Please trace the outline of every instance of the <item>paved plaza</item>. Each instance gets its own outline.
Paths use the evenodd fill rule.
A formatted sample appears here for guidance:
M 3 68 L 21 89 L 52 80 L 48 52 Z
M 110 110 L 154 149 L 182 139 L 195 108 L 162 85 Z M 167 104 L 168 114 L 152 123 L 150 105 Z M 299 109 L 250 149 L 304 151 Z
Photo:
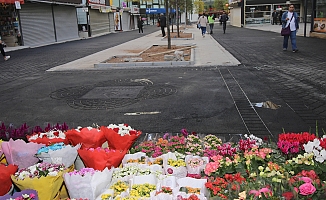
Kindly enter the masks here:
M 110 34 L 92 38 L 33 48 L 26 48 L 8 52 L 12 59 L 0 62 L 1 71 L 0 75 L 1 109 L 0 120 L 6 124 L 13 123 L 18 126 L 25 122 L 30 126 L 67 122 L 70 127 L 89 126 L 93 124 L 106 125 L 113 123 L 126 123 L 146 133 L 163 133 L 168 132 L 177 133 L 183 128 L 200 133 L 229 134 L 233 135 L 251 133 L 260 136 L 275 136 L 283 131 L 290 132 L 315 131 L 316 121 L 320 132 L 326 128 L 325 53 L 326 40 L 301 36 L 297 36 L 298 53 L 294 53 L 290 50 L 282 51 L 283 38 L 278 32 L 266 31 L 266 27 L 258 29 L 227 26 L 226 35 L 222 30 L 220 25 L 216 23 L 213 34 L 202 38 L 198 29 L 190 28 L 186 31 L 194 33 L 194 40 L 180 41 L 171 41 L 178 44 L 192 43 L 196 44 L 195 57 L 195 64 L 190 66 L 129 67 L 94 69 L 95 62 L 101 62 L 113 55 L 124 53 L 128 49 L 141 48 L 154 44 L 168 43 L 161 39 L 159 27 L 145 25 L 144 34 L 139 34 L 137 30 Z M 259 107 L 267 102 L 279 108 L 277 109 Z

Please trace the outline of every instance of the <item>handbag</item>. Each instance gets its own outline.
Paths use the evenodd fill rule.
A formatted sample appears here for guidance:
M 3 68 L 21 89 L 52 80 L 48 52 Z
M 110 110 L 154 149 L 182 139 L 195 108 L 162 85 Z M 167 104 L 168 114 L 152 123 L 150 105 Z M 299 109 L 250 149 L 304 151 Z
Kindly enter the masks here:
M 286 27 L 281 29 L 281 35 L 284 36 L 289 36 L 291 33 L 290 24 L 293 18 L 293 15 L 295 14 L 293 14 L 290 21 L 289 25 Z
M 289 36 L 291 33 L 290 26 L 286 26 L 288 27 L 282 28 L 281 33 L 282 36 Z
M 157 22 L 157 27 L 160 27 L 160 22 Z
M 196 27 L 201 28 L 201 24 L 200 23 L 196 25 L 198 26 Z

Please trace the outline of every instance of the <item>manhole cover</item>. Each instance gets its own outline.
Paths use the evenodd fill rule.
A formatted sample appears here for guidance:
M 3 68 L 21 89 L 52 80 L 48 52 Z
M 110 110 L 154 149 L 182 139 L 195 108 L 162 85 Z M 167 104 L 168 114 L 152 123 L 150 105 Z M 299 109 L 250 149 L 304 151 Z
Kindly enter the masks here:
M 121 98 L 136 98 L 139 93 L 144 87 L 145 86 L 109 86 L 107 87 L 96 87 L 91 90 L 81 97 L 81 99 L 102 99 Z

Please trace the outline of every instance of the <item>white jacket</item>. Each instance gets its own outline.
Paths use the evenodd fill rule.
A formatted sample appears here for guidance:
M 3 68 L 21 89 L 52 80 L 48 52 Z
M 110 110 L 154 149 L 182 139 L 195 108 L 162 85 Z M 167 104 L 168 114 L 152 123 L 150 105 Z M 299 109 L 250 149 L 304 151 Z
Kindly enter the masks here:
M 208 21 L 206 16 L 202 17 L 204 16 L 200 16 L 197 22 L 198 25 L 199 23 L 201 27 L 206 27 L 208 22 Z

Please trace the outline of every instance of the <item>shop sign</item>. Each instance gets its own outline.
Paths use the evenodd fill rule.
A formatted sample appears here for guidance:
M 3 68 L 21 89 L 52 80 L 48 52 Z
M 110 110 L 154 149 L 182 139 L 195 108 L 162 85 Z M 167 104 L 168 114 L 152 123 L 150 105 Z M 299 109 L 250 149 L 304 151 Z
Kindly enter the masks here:
M 20 1 L 15 1 L 15 5 L 16 9 L 21 9 L 21 6 Z
M 105 0 L 88 0 L 88 2 L 90 5 L 93 4 L 104 5 L 105 7 Z
M 131 13 L 134 14 L 139 14 L 139 8 L 137 6 L 133 5 L 131 8 Z
M 314 21 L 313 30 L 316 32 L 326 33 L 326 18 L 314 18 Z
M 104 13 L 108 13 L 113 11 L 112 10 L 110 6 L 101 6 L 100 8 L 100 12 Z

